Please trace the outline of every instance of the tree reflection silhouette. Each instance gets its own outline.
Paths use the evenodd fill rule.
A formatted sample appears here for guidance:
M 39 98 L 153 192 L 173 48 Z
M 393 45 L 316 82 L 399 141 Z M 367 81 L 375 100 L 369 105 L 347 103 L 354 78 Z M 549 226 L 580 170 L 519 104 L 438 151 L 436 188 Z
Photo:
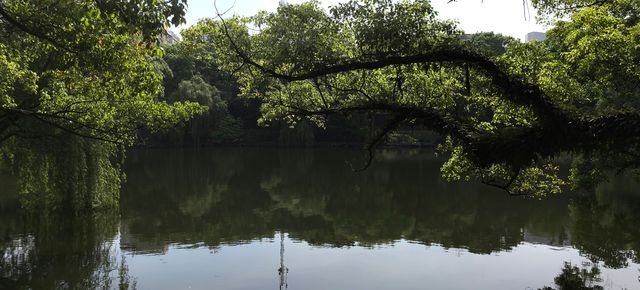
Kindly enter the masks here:
M 3 256 L 0 262 L 0 289 L 53 289 L 61 287 L 89 289 L 97 285 L 112 285 L 117 281 L 124 288 L 135 288 L 135 277 L 129 277 L 126 262 L 114 251 L 113 242 L 119 235 L 121 249 L 134 252 L 165 252 L 170 244 L 205 245 L 212 248 L 273 237 L 277 231 L 295 241 L 304 241 L 312 245 L 327 247 L 373 246 L 391 244 L 403 239 L 416 243 L 461 249 L 483 254 L 510 250 L 524 242 L 576 247 L 586 258 L 612 268 L 626 267 L 630 261 L 640 262 L 640 198 L 636 192 L 637 185 L 628 179 L 619 179 L 600 187 L 593 194 L 568 194 L 541 200 L 507 197 L 501 192 L 487 192 L 487 187 L 477 187 L 469 183 L 447 183 L 439 179 L 438 163 L 430 152 L 420 151 L 404 154 L 391 151 L 381 153 L 377 162 L 365 172 L 353 173 L 345 162 L 361 157 L 360 152 L 345 150 L 275 150 L 242 148 L 194 151 L 184 150 L 147 150 L 133 153 L 127 165 L 128 181 L 122 191 L 121 212 L 103 212 L 92 215 L 26 215 L 20 211 L 18 201 L 0 194 L 0 234 Z
M 305 150 L 247 150 L 219 149 L 210 152 L 166 151 L 145 152 L 129 159 L 128 182 L 122 194 L 125 233 L 135 233 L 135 240 L 126 241 L 144 251 L 162 251 L 165 241 L 178 242 L 201 241 L 210 246 L 272 237 L 276 229 L 283 229 L 291 238 L 323 246 L 369 246 L 393 243 L 401 238 L 426 244 L 439 244 L 449 248 L 465 248 L 472 252 L 485 253 L 510 249 L 531 237 L 534 241 L 560 245 L 568 243 L 566 206 L 568 202 L 567 196 L 538 200 L 509 198 L 500 192 L 479 191 L 475 185 L 466 183 L 452 184 L 440 180 L 437 162 L 428 151 L 408 156 L 391 152 L 381 155 L 381 160 L 364 173 L 353 173 L 344 162 L 361 156 L 359 151 Z
M 598 284 L 602 281 L 600 270 L 596 264 L 593 264 L 590 269 L 588 268 L 580 268 L 568 262 L 565 262 L 560 274 L 553 279 L 557 290 L 604 290 L 604 287 Z M 538 290 L 555 290 L 551 287 L 547 286 Z

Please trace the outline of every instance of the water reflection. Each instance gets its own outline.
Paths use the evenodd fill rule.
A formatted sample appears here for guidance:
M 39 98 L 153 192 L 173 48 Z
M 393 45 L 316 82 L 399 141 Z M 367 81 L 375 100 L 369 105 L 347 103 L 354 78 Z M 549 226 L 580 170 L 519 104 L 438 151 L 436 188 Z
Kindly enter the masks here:
M 235 243 L 273 236 L 274 231 L 286 231 L 292 238 L 323 246 L 369 246 L 392 243 L 397 240 L 405 239 L 426 244 L 438 244 L 448 248 L 464 248 L 477 254 L 510 249 L 524 241 L 561 246 L 569 244 L 567 205 L 569 195 L 542 200 L 509 198 L 501 192 L 493 192 L 489 188 L 467 183 L 451 184 L 439 179 L 439 163 L 430 152 L 416 152 L 412 154 L 386 153 L 378 163 L 365 172 L 355 173 L 344 163 L 362 156 L 356 151 L 306 150 L 280 151 L 219 149 L 199 153 L 161 150 L 141 152 L 129 161 L 128 182 L 122 194 L 123 220 L 126 236 L 133 239 L 126 243 L 142 251 L 162 251 L 167 242 L 188 243 L 199 241 L 213 247 L 226 243 Z
M 428 151 L 387 151 L 367 172 L 353 173 L 347 163 L 361 161 L 361 152 L 345 150 L 275 150 L 242 148 L 238 149 L 181 150 L 141 150 L 130 155 L 126 166 L 127 182 L 122 189 L 121 213 L 102 213 L 90 216 L 28 215 L 21 212 L 17 200 L 11 197 L 11 179 L 0 179 L 0 229 L 3 256 L 0 262 L 0 289 L 170 288 L 158 281 L 165 281 L 158 265 L 179 259 L 183 271 L 193 272 L 184 283 L 202 279 L 195 269 L 216 264 L 209 260 L 199 262 L 205 250 L 232 266 L 251 253 L 253 266 L 242 264 L 239 269 L 250 267 L 253 277 L 243 276 L 239 279 L 260 281 L 261 265 L 255 260 L 265 253 L 271 253 L 265 270 L 274 280 L 274 288 L 302 284 L 296 277 L 307 277 L 306 286 L 313 283 L 302 260 L 316 262 L 323 259 L 304 251 L 311 248 L 322 249 L 324 257 L 353 256 L 355 260 L 335 265 L 341 276 L 354 271 L 349 262 L 384 269 L 389 258 L 404 262 L 392 277 L 401 277 L 426 265 L 414 266 L 411 256 L 433 259 L 441 266 L 453 263 L 464 273 L 447 252 L 483 254 L 483 263 L 505 263 L 506 255 L 523 264 L 540 253 L 558 256 L 557 265 L 546 265 L 551 269 L 559 268 L 568 251 L 552 251 L 574 247 L 585 257 L 607 269 L 631 267 L 636 283 L 640 246 L 640 197 L 635 190 L 635 183 L 628 179 L 619 179 L 600 187 L 595 194 L 566 194 L 542 200 L 510 197 L 485 187 L 467 183 L 447 183 L 439 178 L 439 161 Z M 553 283 L 553 275 L 537 276 L 532 273 L 521 273 L 536 277 L 528 286 L 534 289 Z M 464 268 L 472 272 L 482 272 L 469 261 Z M 228 245 L 241 245 L 237 251 L 228 251 Z M 262 243 L 273 243 L 277 248 L 261 247 Z M 433 248 L 436 252 L 420 252 L 420 248 Z M 193 284 L 195 289 L 212 281 Z M 346 277 L 334 277 L 336 281 L 349 281 Z M 365 284 L 372 289 L 383 285 Z M 324 268 L 327 274 L 338 271 Z M 154 269 L 151 274 L 141 269 Z M 423 286 L 425 281 L 413 282 Z M 476 282 L 469 276 L 470 285 Z M 411 255 L 400 257 L 405 251 Z
M 592 261 L 601 261 L 610 267 L 618 268 L 628 266 L 629 261 L 640 264 L 640 214 L 640 200 L 638 196 L 638 188 L 636 183 L 628 179 L 616 179 L 613 184 L 608 184 L 600 187 L 594 195 L 576 199 L 569 206 L 571 232 L 574 245 Z
M 604 286 L 598 285 L 603 282 L 600 270 L 596 264 L 582 265 L 585 267 L 580 267 L 573 265 L 569 262 L 565 262 L 560 274 L 554 278 L 554 282 L 557 288 L 554 288 L 547 286 L 538 290 L 604 290 Z M 592 266 L 589 269 L 588 266 Z
M 0 289 L 93 289 L 104 286 L 109 289 L 114 281 L 110 276 L 113 270 L 117 269 L 111 241 L 117 232 L 117 215 L 105 213 L 98 215 L 72 219 L 58 215 L 38 216 L 6 216 L 3 211 L 1 233 L 4 238 L 2 250 L 3 254 L 0 264 Z

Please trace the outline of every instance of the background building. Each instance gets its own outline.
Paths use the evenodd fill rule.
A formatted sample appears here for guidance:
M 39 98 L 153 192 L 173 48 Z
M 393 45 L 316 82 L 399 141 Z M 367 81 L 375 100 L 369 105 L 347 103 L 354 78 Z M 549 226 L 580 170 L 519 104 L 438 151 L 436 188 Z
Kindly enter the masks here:
M 543 32 L 530 32 L 526 34 L 525 39 L 525 43 L 527 43 L 533 41 L 541 41 L 545 40 L 546 36 L 547 35 Z

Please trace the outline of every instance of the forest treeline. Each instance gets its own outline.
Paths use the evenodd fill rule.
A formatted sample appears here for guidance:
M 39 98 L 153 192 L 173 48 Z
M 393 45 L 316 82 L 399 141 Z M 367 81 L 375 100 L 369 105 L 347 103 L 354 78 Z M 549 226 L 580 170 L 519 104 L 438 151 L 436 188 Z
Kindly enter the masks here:
M 183 31 L 184 39 L 163 45 L 164 55 L 160 58 L 155 59 L 155 63 L 164 76 L 163 82 L 164 92 L 162 99 L 170 103 L 186 101 L 196 102 L 208 108 L 208 112 L 196 117 L 181 125 L 162 133 L 147 136 L 144 144 L 148 146 L 183 146 L 242 145 L 275 146 L 343 146 L 361 147 L 380 130 L 388 119 L 387 115 L 374 112 L 357 112 L 350 114 L 337 114 L 329 116 L 324 127 L 318 127 L 313 123 L 304 120 L 295 124 L 288 123 L 284 120 L 260 124 L 262 102 L 260 98 L 248 98 L 240 96 L 237 82 L 233 75 L 219 69 L 214 58 L 216 52 L 209 48 L 197 47 L 202 37 L 207 37 L 201 33 L 213 20 L 203 20 L 198 24 Z M 383 143 L 388 146 L 407 146 L 432 147 L 444 141 L 444 137 L 422 126 L 404 126 L 397 129 L 386 137 Z M 490 55 L 497 56 L 504 54 L 510 43 L 517 43 L 518 39 L 492 32 L 483 32 L 472 34 L 463 34 L 458 37 L 473 47 Z M 179 38 L 171 37 L 174 41 Z
M 262 102 L 260 98 L 248 98 L 240 96 L 237 82 L 233 75 L 218 68 L 212 48 L 195 48 L 203 35 L 199 34 L 212 20 L 204 20 L 200 23 L 183 31 L 184 39 L 173 37 L 161 39 L 172 39 L 171 43 L 163 43 L 163 55 L 154 59 L 154 64 L 163 75 L 163 94 L 160 99 L 169 103 L 191 101 L 208 108 L 207 112 L 173 128 L 159 133 L 145 135 L 140 145 L 159 147 L 239 145 L 260 146 L 343 146 L 362 147 L 387 121 L 387 116 L 373 112 L 356 112 L 352 114 L 338 114 L 329 116 L 324 127 L 319 127 L 311 122 L 303 121 L 291 124 L 283 120 L 260 124 Z M 442 142 L 444 138 L 427 128 L 416 126 L 406 126 L 396 130 L 387 136 L 384 143 L 389 146 L 425 146 L 432 147 Z M 504 53 L 508 44 L 519 41 L 510 37 L 490 32 L 462 35 L 459 37 L 481 50 L 486 51 L 493 55 L 500 55 Z

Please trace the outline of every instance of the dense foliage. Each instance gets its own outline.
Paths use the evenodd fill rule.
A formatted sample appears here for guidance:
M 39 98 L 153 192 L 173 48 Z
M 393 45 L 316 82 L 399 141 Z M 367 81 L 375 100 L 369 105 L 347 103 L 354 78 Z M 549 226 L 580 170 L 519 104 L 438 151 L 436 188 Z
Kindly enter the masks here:
M 238 100 L 233 93 L 234 89 L 234 83 L 230 76 L 219 71 L 213 62 L 203 60 L 201 56 L 207 52 L 188 50 L 189 41 L 185 40 L 165 47 L 165 53 L 162 58 L 156 60 L 164 75 L 164 93 L 162 100 L 172 103 L 188 101 L 198 103 L 209 108 L 208 113 L 198 116 L 182 126 L 175 127 L 164 135 L 150 140 L 155 144 L 181 145 L 236 144 L 241 138 L 243 123 L 238 118 L 231 114 L 229 106 Z
M 328 130 L 319 130 L 305 122 L 292 126 L 281 121 L 258 125 L 262 100 L 255 98 L 244 98 L 239 96 L 236 80 L 228 72 L 220 70 L 216 62 L 218 55 L 215 48 L 218 39 L 210 37 L 213 21 L 204 20 L 182 32 L 182 41 L 164 47 L 165 55 L 158 62 L 164 75 L 165 94 L 164 99 L 170 102 L 182 100 L 212 100 L 212 106 L 207 114 L 196 118 L 184 126 L 178 127 L 161 136 L 156 136 L 150 140 L 151 144 L 164 146 L 169 145 L 174 146 L 197 145 L 201 146 L 214 145 L 222 145 L 299 146 L 326 144 L 361 144 L 368 129 L 375 121 L 363 114 L 353 117 L 333 117 L 328 122 Z
M 336 113 L 352 114 L 358 112 L 374 113 L 387 122 L 371 138 L 368 148 L 372 149 L 394 130 L 405 126 L 422 126 L 449 137 L 440 147 L 452 157 L 443 165 L 443 174 L 450 179 L 476 179 L 514 194 L 534 194 L 539 196 L 561 192 L 566 184 L 588 184 L 578 181 L 597 176 L 597 171 L 609 168 L 632 168 L 638 163 L 637 152 L 640 123 L 637 104 L 640 55 L 638 13 L 640 7 L 637 1 L 531 1 L 555 26 L 543 42 L 522 43 L 485 36 L 468 39 L 454 22 L 439 19 L 428 1 L 354 0 L 334 6 L 326 13 L 316 1 L 295 5 L 281 5 L 275 13 L 262 13 L 246 18 L 237 17 L 207 22 L 206 39 L 217 39 L 213 42 L 219 66 L 237 78 L 241 95 L 258 98 L 263 102 L 261 122 L 268 123 L 283 119 L 293 124 L 307 119 L 321 127 L 326 125 L 327 116 Z M 555 158 L 567 152 L 579 157 L 569 180 L 560 177 L 560 170 Z
M 44 201 L 47 206 L 71 205 L 77 208 L 111 206 L 117 201 L 121 176 L 118 168 L 124 146 L 133 145 L 140 129 L 155 131 L 172 127 L 207 109 L 195 102 L 174 102 L 170 104 L 157 100 L 163 94 L 162 77 L 150 59 L 160 51 L 156 48 L 156 41 L 169 23 L 177 24 L 184 21 L 184 1 L 34 1 L 6 0 L 0 2 L 0 139 L 0 150 L 5 166 L 13 167 L 20 177 L 20 190 L 28 200 Z
M 0 70 L 0 149 L 2 166 L 20 174 L 20 191 L 30 200 L 44 200 L 46 205 L 70 204 L 74 207 L 92 207 L 116 204 L 121 176 L 119 168 L 124 148 L 150 132 L 169 129 L 169 133 L 151 140 L 173 144 L 233 144 L 275 140 L 281 145 L 308 145 L 320 141 L 348 142 L 368 140 L 367 149 L 372 152 L 381 143 L 425 144 L 403 131 L 430 130 L 442 135 L 440 149 L 450 157 L 441 170 L 447 179 L 475 179 L 513 194 L 543 195 L 561 192 L 566 186 L 591 187 L 606 178 L 606 170 L 633 170 L 639 163 L 638 141 L 640 120 L 637 102 L 640 61 L 638 3 L 632 0 L 585 1 L 553 0 L 532 1 L 542 17 L 555 25 L 544 42 L 522 43 L 494 33 L 464 34 L 453 21 L 441 20 L 427 0 L 351 0 L 324 11 L 316 0 L 298 5 L 282 4 L 275 13 L 261 12 L 254 16 L 202 21 L 184 32 L 184 41 L 161 49 L 157 44 L 168 25 L 183 23 L 185 1 L 31 1 L 7 0 L 0 2 Z M 567 152 L 575 157 L 569 176 L 563 177 L 556 159 Z M 338 129 L 324 135 L 313 127 Z M 272 129 L 258 129 L 256 122 Z

